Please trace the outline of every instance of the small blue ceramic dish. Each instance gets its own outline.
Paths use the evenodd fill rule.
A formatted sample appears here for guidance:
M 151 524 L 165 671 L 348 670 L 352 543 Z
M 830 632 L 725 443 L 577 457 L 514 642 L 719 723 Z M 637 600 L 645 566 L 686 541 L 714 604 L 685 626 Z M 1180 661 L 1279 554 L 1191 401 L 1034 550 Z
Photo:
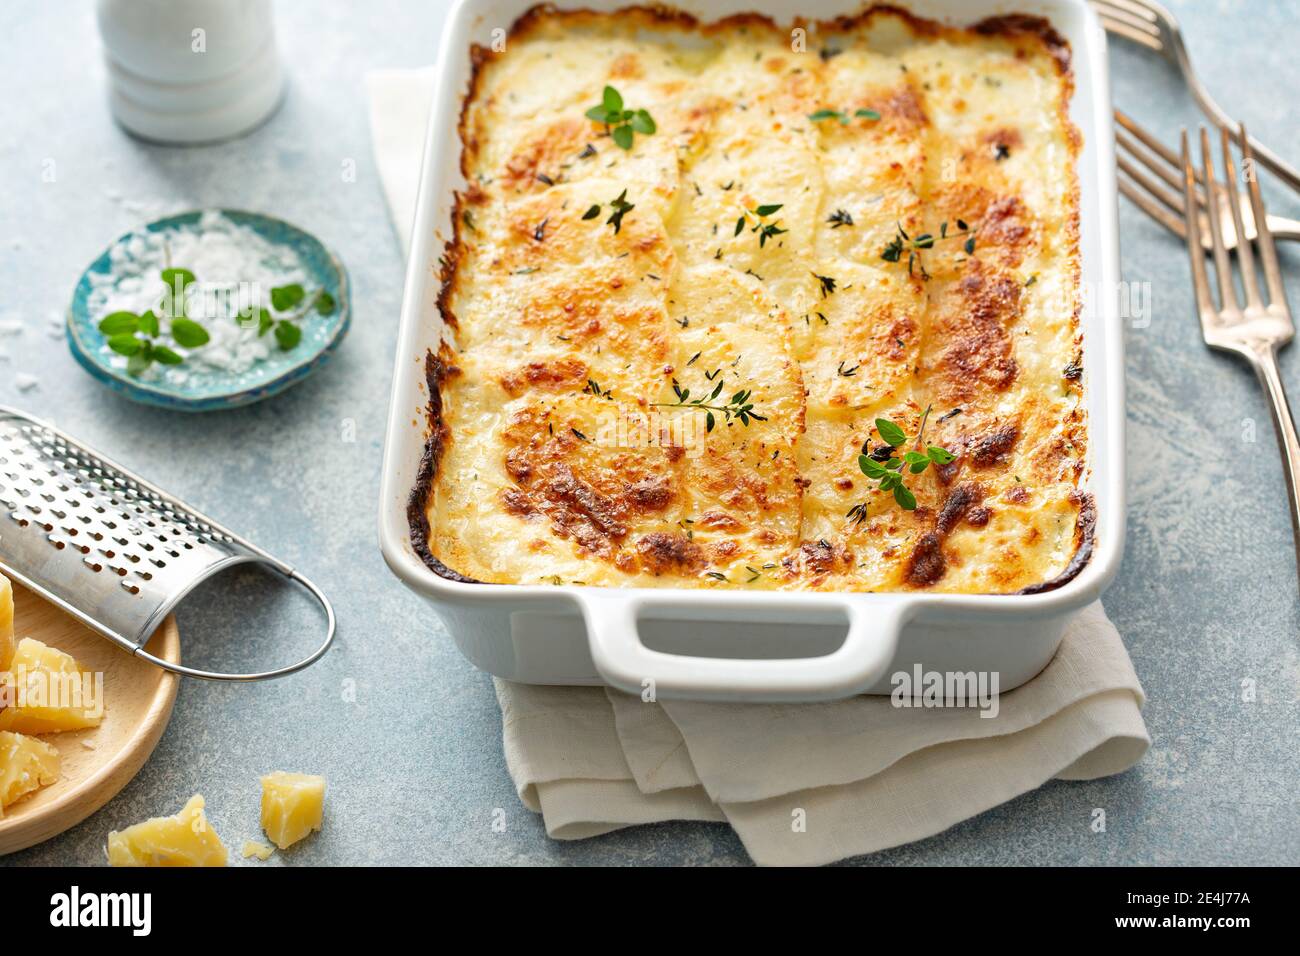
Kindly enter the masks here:
M 350 324 L 350 296 L 347 272 L 336 256 L 314 236 L 278 218 L 256 213 L 225 209 L 213 211 L 237 226 L 251 230 L 282 255 L 297 262 L 305 287 L 329 293 L 336 306 L 327 316 L 313 310 L 300 321 L 301 340 L 287 351 L 271 346 L 267 355 L 239 373 L 218 368 L 187 369 L 185 375 L 164 374 L 136 377 L 128 374 L 122 359 L 109 349 L 98 324 L 105 316 L 91 305 L 95 291 L 126 267 L 121 265 L 125 244 L 138 241 L 143 233 L 168 234 L 196 230 L 205 212 L 196 210 L 160 219 L 119 238 L 87 268 L 78 282 L 67 317 L 67 336 L 72 355 L 84 369 L 111 389 L 137 402 L 183 411 L 207 411 L 233 408 L 269 398 L 300 382 L 326 362 L 345 336 Z

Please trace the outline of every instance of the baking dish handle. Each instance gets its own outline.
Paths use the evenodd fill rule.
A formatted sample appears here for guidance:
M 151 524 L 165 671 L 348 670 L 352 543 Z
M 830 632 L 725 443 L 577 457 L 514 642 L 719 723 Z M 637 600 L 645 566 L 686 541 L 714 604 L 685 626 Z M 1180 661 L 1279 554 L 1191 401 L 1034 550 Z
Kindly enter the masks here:
M 915 609 L 911 602 L 846 600 L 841 604 L 849 622 L 844 643 L 831 653 L 813 657 L 769 659 L 746 659 L 687 656 L 658 651 L 645 646 L 638 632 L 638 618 L 645 608 L 675 606 L 688 618 L 723 620 L 754 611 L 754 602 L 729 599 L 700 601 L 677 605 L 672 601 L 613 593 L 583 593 L 579 598 L 595 668 L 607 683 L 631 693 L 642 694 L 651 687 L 656 697 L 697 699 L 763 701 L 802 701 L 840 698 L 863 692 L 883 677 L 895 655 L 901 629 Z

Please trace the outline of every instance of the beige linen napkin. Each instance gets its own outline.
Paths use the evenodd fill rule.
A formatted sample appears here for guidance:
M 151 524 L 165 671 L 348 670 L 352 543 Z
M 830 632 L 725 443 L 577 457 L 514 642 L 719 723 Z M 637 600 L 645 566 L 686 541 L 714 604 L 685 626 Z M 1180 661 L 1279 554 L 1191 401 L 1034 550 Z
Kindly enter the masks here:
M 1001 696 L 996 718 L 981 717 L 978 708 L 897 708 L 888 697 L 861 697 L 830 703 L 773 705 L 643 701 L 638 697 L 603 688 L 534 686 L 496 680 L 508 769 L 526 806 L 543 816 L 548 834 L 557 839 L 584 838 L 635 824 L 672 820 L 727 821 L 757 863 L 812 866 L 928 837 L 1055 778 L 1079 781 L 1119 773 L 1137 763 L 1151 743 L 1139 710 L 1145 698 L 1122 641 L 1098 601 L 1072 618 L 1055 659 L 1034 680 Z M 428 70 L 388 71 L 367 76 L 372 130 L 381 179 L 404 250 L 408 249 L 427 109 L 433 75 Z

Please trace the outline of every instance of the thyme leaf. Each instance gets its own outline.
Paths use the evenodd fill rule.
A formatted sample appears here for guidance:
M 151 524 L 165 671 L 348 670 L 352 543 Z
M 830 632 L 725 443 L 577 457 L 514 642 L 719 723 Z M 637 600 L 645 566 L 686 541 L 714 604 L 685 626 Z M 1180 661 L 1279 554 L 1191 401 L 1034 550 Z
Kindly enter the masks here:
M 736 221 L 733 236 L 740 236 L 748 225 L 751 231 L 758 234 L 760 248 L 764 247 L 767 240 L 789 231 L 778 225 L 779 220 L 765 221 L 783 208 L 783 204 L 761 204 L 752 209 L 744 208 L 741 215 Z

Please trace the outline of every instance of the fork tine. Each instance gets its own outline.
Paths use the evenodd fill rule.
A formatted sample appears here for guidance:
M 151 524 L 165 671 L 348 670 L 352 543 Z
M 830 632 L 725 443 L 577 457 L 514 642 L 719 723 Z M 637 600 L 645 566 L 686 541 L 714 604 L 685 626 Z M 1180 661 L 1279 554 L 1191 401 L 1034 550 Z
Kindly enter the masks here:
M 1209 285 L 1204 260 L 1204 253 L 1198 241 L 1189 236 L 1186 243 L 1189 255 L 1191 271 L 1198 309 L 1203 327 L 1212 324 L 1216 321 L 1217 313 Z M 1187 130 L 1183 128 L 1180 141 L 1184 176 L 1184 220 L 1196 214 L 1195 176 L 1190 154 Z
M 1218 188 L 1206 126 L 1200 125 L 1200 141 L 1205 185 L 1210 198 L 1206 205 L 1213 248 L 1213 256 L 1216 266 L 1220 301 L 1222 302 L 1224 311 L 1230 310 L 1237 311 L 1239 307 L 1231 265 L 1224 243 L 1216 193 Z
M 1254 220 L 1258 224 L 1257 241 L 1259 245 L 1259 255 L 1265 274 L 1269 291 L 1270 304 L 1285 304 L 1285 292 L 1282 281 L 1272 234 L 1267 226 L 1266 212 L 1259 187 L 1254 154 L 1244 123 L 1240 123 L 1240 142 L 1243 152 L 1243 160 L 1249 166 L 1248 188 Z
M 1187 239 L 1187 234 L 1184 220 L 1155 201 L 1147 194 L 1124 177 L 1119 177 L 1118 182 L 1120 192 L 1137 205 L 1148 215 L 1180 238 Z
M 1141 0 L 1096 0 L 1108 6 L 1115 7 L 1129 12 L 1133 15 L 1154 25 L 1157 21 L 1157 13 Z
M 1135 180 L 1139 184 L 1168 207 L 1181 213 L 1183 203 L 1180 191 L 1171 190 L 1160 182 L 1145 173 L 1142 167 L 1136 165 L 1121 153 L 1117 153 L 1116 158 L 1118 167 Z M 1181 180 L 1176 180 L 1172 185 L 1181 190 Z M 1198 193 L 1198 203 L 1202 199 Z M 1148 164 L 1145 169 L 1151 169 Z
M 1221 127 L 1220 131 L 1225 175 L 1225 184 L 1231 216 L 1238 240 L 1236 247 L 1241 265 L 1242 283 L 1249 307 L 1258 308 L 1262 306 L 1252 247 L 1244 228 L 1240 198 L 1237 186 L 1237 167 L 1232 153 L 1230 136 L 1227 130 Z
M 1167 162 L 1169 166 L 1179 171 L 1171 180 L 1167 175 L 1163 177 L 1176 188 L 1182 188 L 1182 165 L 1180 157 L 1121 110 L 1115 108 L 1114 117 L 1123 129 L 1134 137 L 1152 152 Z M 1200 173 L 1195 171 L 1195 182 L 1202 182 Z M 1148 163 L 1151 168 L 1159 172 L 1157 165 Z
M 1091 4 L 1095 12 L 1099 15 L 1121 22 L 1153 37 L 1159 37 L 1159 28 L 1154 19 L 1147 13 L 1136 13 L 1130 5 L 1125 4 L 1119 0 L 1092 0 Z
M 1168 162 L 1146 149 L 1137 141 L 1131 138 L 1124 128 L 1120 127 L 1115 130 L 1117 145 L 1141 162 L 1146 168 L 1157 175 L 1176 190 L 1181 191 L 1182 181 L 1176 157 Z M 1181 196 L 1177 194 L 1177 205 L 1181 207 Z
M 1115 19 L 1097 8 L 1099 20 L 1106 31 L 1123 37 L 1131 41 L 1157 52 L 1161 52 L 1163 48 L 1158 37 L 1154 37 L 1144 30 L 1131 26 L 1123 21 Z

